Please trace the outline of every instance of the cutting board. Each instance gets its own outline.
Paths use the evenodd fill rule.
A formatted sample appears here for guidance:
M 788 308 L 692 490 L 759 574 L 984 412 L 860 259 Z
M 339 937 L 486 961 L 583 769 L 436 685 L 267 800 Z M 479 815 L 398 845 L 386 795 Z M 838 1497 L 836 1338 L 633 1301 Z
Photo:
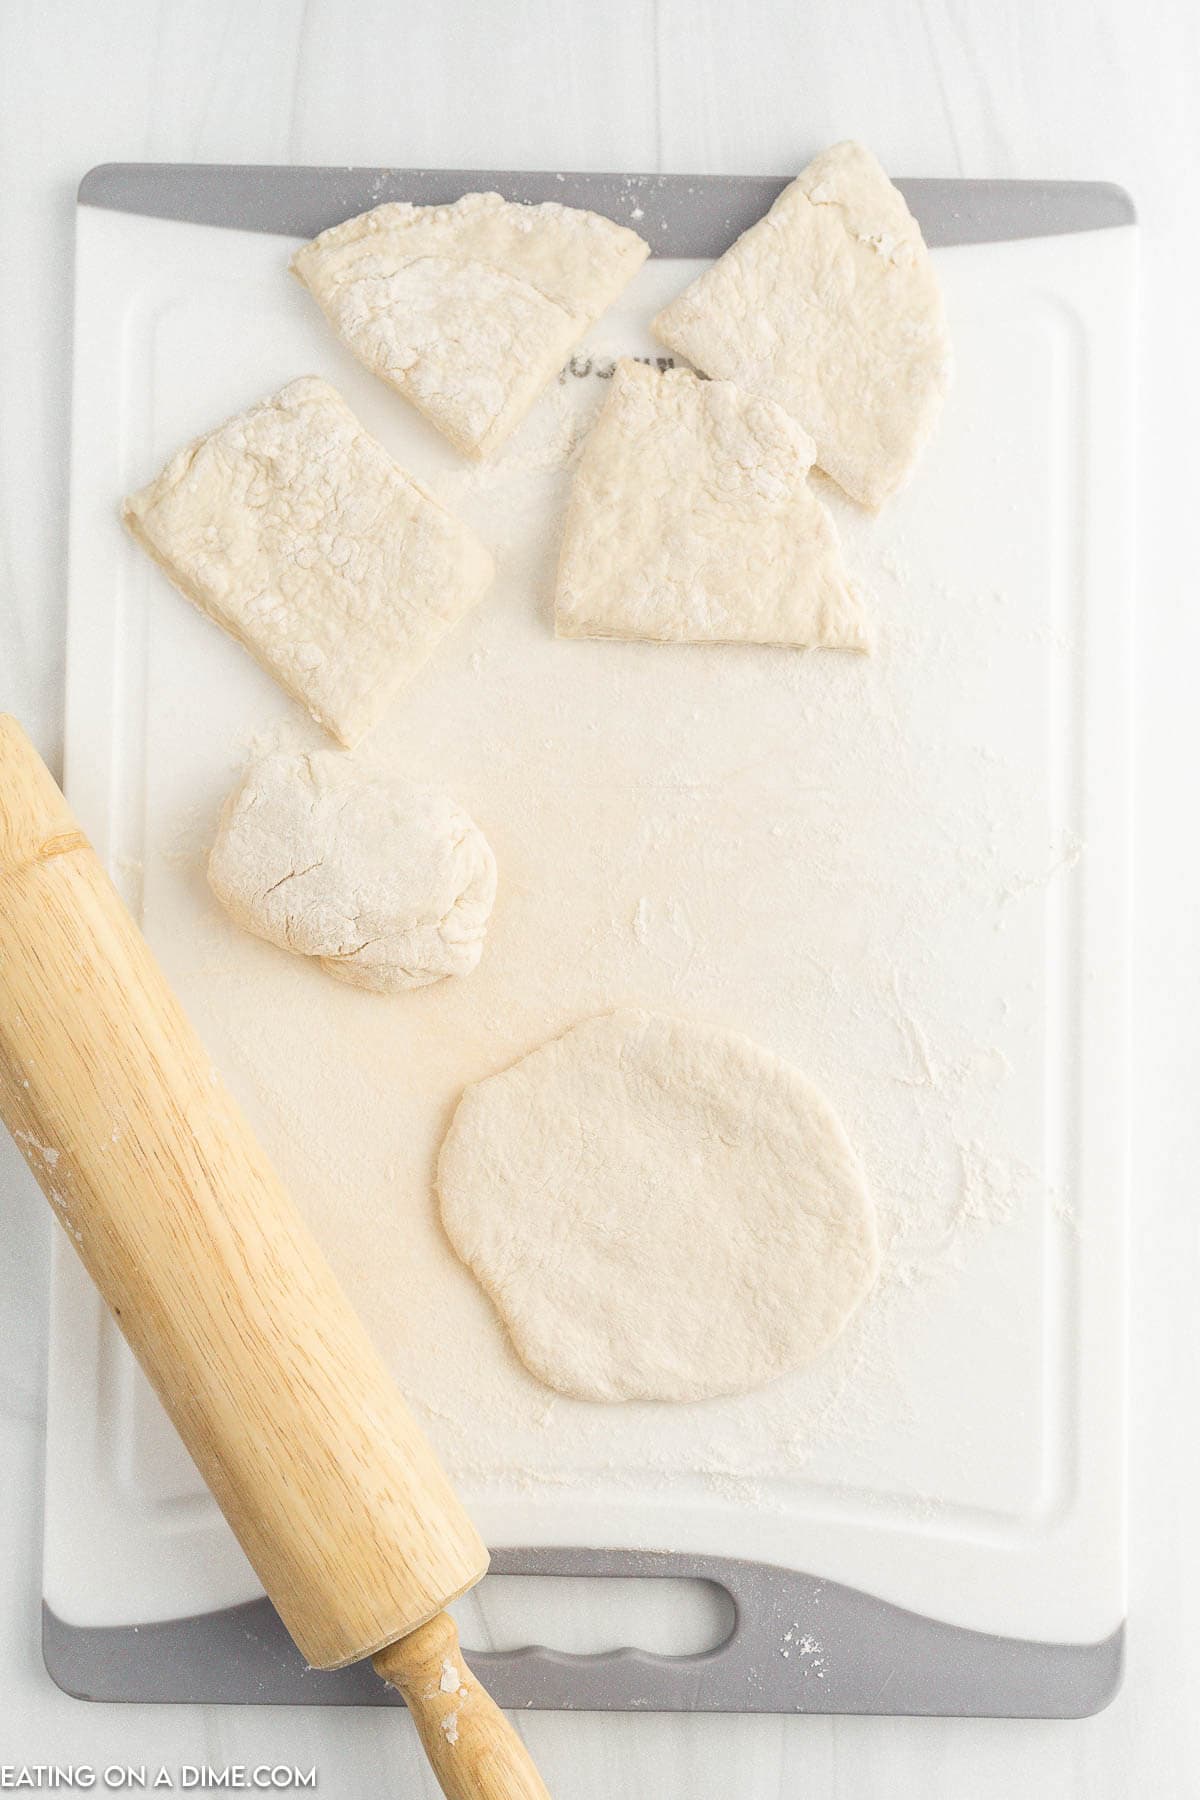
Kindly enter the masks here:
M 875 656 L 555 642 L 550 615 L 556 530 L 575 454 L 619 353 L 659 357 L 648 319 L 770 203 L 782 182 L 736 178 L 109 166 L 84 179 L 78 215 L 66 784 L 71 798 L 445 1458 L 503 1570 L 538 1575 L 700 1577 L 734 1598 L 727 1639 L 702 1655 L 483 1653 L 481 1672 L 506 1705 L 1076 1715 L 1103 1705 L 1119 1681 L 1124 1613 L 1124 1110 L 1133 214 L 1126 196 L 1102 185 L 910 182 L 904 188 L 935 252 L 958 362 L 946 416 L 911 488 L 870 521 L 825 489 L 878 627 Z M 888 1258 L 881 1290 L 819 1367 L 737 1400 L 683 1408 L 589 1406 L 549 1394 L 525 1373 L 439 1232 L 428 1175 L 456 1093 L 586 1014 L 629 1001 L 719 1018 L 795 1061 L 829 1093 L 862 1152 L 881 1213 Z M 493 931 L 477 975 L 391 1002 L 341 989 L 310 967 L 232 931 L 206 892 L 202 864 L 220 803 L 253 745 L 320 742 L 268 678 L 174 594 L 119 529 L 116 504 L 186 439 L 297 374 L 324 373 L 396 456 L 474 523 L 498 554 L 497 588 L 433 659 L 372 740 L 372 753 L 456 793 L 492 838 L 502 873 Z M 45 1552 L 46 1661 L 61 1684 L 94 1697 L 387 1703 L 362 1673 L 302 1670 L 209 1498 L 64 1245 L 54 1269 Z M 643 232 L 654 255 L 494 466 L 473 470 L 335 344 L 285 266 L 295 242 L 381 199 L 442 200 L 490 186 L 514 198 L 591 206 Z

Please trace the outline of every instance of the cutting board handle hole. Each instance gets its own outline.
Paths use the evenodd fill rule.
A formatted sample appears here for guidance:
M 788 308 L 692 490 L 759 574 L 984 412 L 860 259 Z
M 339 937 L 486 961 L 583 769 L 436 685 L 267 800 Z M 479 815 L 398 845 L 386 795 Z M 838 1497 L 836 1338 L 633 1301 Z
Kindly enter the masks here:
M 699 1655 L 717 1649 L 731 1638 L 735 1624 L 735 1605 L 725 1588 L 704 1579 L 663 1577 L 556 1576 L 491 1574 L 453 1606 L 463 1643 L 475 1649 L 502 1652 L 537 1645 L 571 1655 L 596 1655 L 628 1647 L 668 1657 Z

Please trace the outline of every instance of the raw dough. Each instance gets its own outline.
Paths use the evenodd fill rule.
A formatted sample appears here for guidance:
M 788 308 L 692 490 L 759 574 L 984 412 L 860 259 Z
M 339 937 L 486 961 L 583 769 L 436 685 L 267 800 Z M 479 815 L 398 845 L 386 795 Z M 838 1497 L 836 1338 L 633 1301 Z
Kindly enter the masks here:
M 252 765 L 226 804 L 208 866 L 213 892 L 241 927 L 281 947 L 315 958 L 336 978 L 359 987 L 390 994 L 470 972 L 478 962 L 496 888 L 495 861 L 483 834 L 458 803 L 390 776 L 372 776 L 345 753 L 273 754 Z
M 484 546 L 364 430 L 334 388 L 312 376 L 300 378 L 177 453 L 157 480 L 124 502 L 124 522 L 181 592 L 236 638 L 339 740 L 350 747 L 371 727 L 451 625 L 478 601 L 493 577 L 492 559 Z
M 413 403 L 462 453 L 486 456 L 518 425 L 591 325 L 618 296 L 648 254 L 648 246 L 636 233 L 596 214 L 551 203 L 529 206 L 511 203 L 494 193 L 473 194 L 445 206 L 384 205 L 329 229 L 295 254 L 291 266 L 353 354 Z
M 908 478 L 939 411 L 950 364 L 941 293 L 919 227 L 875 158 L 860 144 L 847 141 L 818 156 L 729 251 L 658 315 L 651 327 L 658 339 L 712 376 L 732 379 L 784 406 L 814 436 L 818 463 L 850 496 L 876 508 Z
M 859 1163 L 828 1103 L 797 1071 L 743 1037 L 712 1025 L 632 1010 L 592 1018 L 463 1094 L 441 1151 L 438 1172 L 442 1216 L 450 1241 L 492 1298 L 524 1363 L 545 1383 L 583 1400 L 688 1400 L 747 1391 L 809 1361 L 839 1333 L 876 1278 L 879 1260 L 874 1211 Z
M 657 372 L 643 363 L 623 359 L 578 465 L 566 519 L 557 586 L 556 625 L 558 635 L 870 648 L 867 627 L 859 595 L 845 573 L 833 520 L 807 484 L 815 447 L 801 427 L 779 406 L 725 381 L 704 381 L 686 369 Z

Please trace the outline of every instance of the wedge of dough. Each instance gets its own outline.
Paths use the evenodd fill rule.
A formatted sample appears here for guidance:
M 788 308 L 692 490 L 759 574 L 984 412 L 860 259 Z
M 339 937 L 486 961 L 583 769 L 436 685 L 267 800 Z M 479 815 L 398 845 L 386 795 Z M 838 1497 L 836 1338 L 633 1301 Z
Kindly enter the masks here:
M 483 834 L 460 805 L 444 795 L 362 767 L 356 757 L 331 752 L 270 754 L 251 765 L 225 805 L 208 865 L 210 887 L 238 925 L 282 948 L 316 959 L 333 976 L 356 987 L 390 995 L 472 971 L 478 963 L 496 889 L 495 859 Z
M 474 193 L 442 207 L 389 203 L 331 228 L 296 253 L 290 267 L 312 294 L 340 338 L 361 362 L 405 396 L 464 454 L 478 458 L 493 452 L 521 421 L 594 321 L 616 299 L 650 251 L 639 235 L 597 214 L 551 202 L 530 206 L 508 202 L 496 193 Z
M 479 600 L 494 575 L 492 560 L 484 545 L 364 430 L 336 391 L 318 377 L 303 377 L 189 445 L 172 459 L 157 480 L 124 502 L 124 522 L 179 590 L 240 643 L 345 746 L 355 745 L 453 624 Z
M 950 355 L 942 299 L 928 250 L 904 200 L 868 149 L 847 141 L 818 156 L 778 198 L 769 212 L 654 320 L 652 330 L 662 342 L 711 376 L 730 379 L 785 406 L 816 440 L 818 465 L 858 502 L 875 509 L 907 480 L 936 420 L 947 380 Z
M 724 381 L 705 381 L 685 369 L 660 373 L 640 362 L 622 360 L 579 463 L 566 516 L 556 592 L 556 631 L 561 636 L 870 649 L 868 625 L 858 591 L 845 572 L 834 523 L 807 483 L 815 447 L 793 417 L 776 404 Z
M 875 1281 L 880 1261 L 875 1212 L 860 1164 L 830 1104 L 798 1071 L 738 1033 L 702 1022 L 629 1009 L 585 1021 L 463 1094 L 441 1149 L 437 1177 L 442 1217 L 450 1241 L 494 1302 L 524 1363 L 542 1382 L 583 1400 L 691 1401 L 747 1391 L 806 1364 L 837 1336 Z

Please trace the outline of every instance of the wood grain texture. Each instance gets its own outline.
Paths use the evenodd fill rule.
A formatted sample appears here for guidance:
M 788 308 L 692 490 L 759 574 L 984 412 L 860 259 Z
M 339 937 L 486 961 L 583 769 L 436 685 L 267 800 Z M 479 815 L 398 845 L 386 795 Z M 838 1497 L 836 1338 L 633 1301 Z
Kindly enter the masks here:
M 316 1667 L 334 1667 L 363 1658 L 428 1620 L 484 1574 L 487 1553 L 361 1325 L 171 993 L 142 938 L 44 766 L 14 721 L 0 717 L 0 1111 L 304 1656 Z
M 548 1800 L 548 1793 L 521 1739 L 474 1676 L 464 1660 L 454 1620 L 444 1612 L 405 1639 L 378 1653 L 372 1660 L 377 1673 L 401 1692 L 417 1727 L 424 1749 L 447 1800 Z

